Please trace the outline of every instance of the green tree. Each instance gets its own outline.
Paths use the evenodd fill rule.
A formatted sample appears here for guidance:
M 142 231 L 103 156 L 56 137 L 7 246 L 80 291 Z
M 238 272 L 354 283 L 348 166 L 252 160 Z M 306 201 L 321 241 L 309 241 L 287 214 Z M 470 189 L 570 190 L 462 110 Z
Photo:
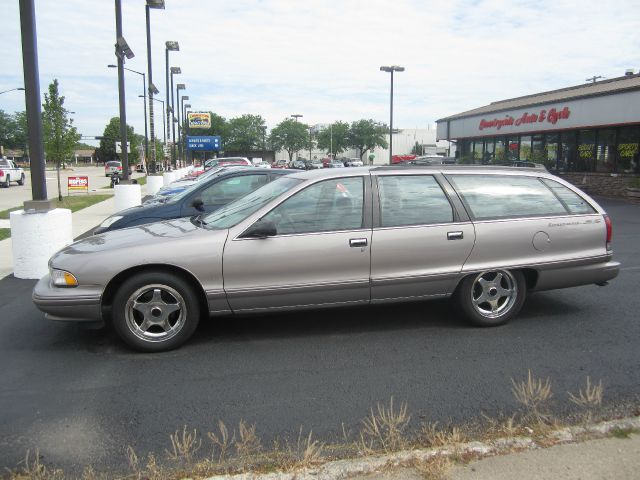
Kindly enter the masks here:
M 68 111 L 64 106 L 65 97 L 59 94 L 59 88 L 58 80 L 54 79 L 44 96 L 45 100 L 42 113 L 44 149 L 48 160 L 52 160 L 56 163 L 56 167 L 58 180 L 58 194 L 59 200 L 62 200 L 62 193 L 60 179 L 60 164 L 69 159 L 73 153 L 74 146 L 79 140 L 81 136 L 73 125 L 73 120 L 68 117 Z
M 260 149 L 262 145 L 262 128 L 265 127 L 265 120 L 259 115 L 246 114 L 228 121 L 227 138 L 224 148 L 226 150 L 241 152 L 248 154 L 252 151 Z
M 29 158 L 28 145 L 28 131 L 27 118 L 26 111 L 22 111 L 18 112 L 15 112 L 13 117 L 15 126 L 14 129 L 13 138 L 14 148 L 19 148 L 23 149 L 24 153 L 24 157 Z
M 115 148 L 116 142 L 120 142 L 120 121 L 119 117 L 113 117 L 106 126 L 103 133 L 99 148 L 97 150 L 97 155 L 100 160 L 104 162 L 114 160 L 121 160 L 120 154 L 116 153 Z M 127 139 L 130 143 L 130 152 L 128 156 L 130 165 L 137 161 L 139 157 L 137 148 L 139 143 L 138 137 L 134 133 L 133 127 L 127 125 Z
M 309 126 L 289 118 L 284 120 L 272 129 L 269 139 L 272 147 L 276 150 L 286 150 L 289 156 L 289 162 L 292 161 L 294 153 L 298 151 L 309 147 Z
M 344 151 L 350 146 L 349 135 L 350 126 L 347 122 L 338 121 L 318 133 L 317 138 L 317 144 L 319 148 L 329 153 L 335 158 L 338 153 L 342 153 Z
M 361 161 L 365 153 L 370 150 L 374 150 L 376 147 L 387 148 L 388 146 L 386 139 L 386 135 L 388 131 L 388 127 L 384 124 L 370 119 L 363 119 L 352 122 L 349 132 L 349 146 L 358 150 Z
M 5 148 L 15 148 L 14 141 L 15 121 L 13 117 L 0 109 L 0 144 Z

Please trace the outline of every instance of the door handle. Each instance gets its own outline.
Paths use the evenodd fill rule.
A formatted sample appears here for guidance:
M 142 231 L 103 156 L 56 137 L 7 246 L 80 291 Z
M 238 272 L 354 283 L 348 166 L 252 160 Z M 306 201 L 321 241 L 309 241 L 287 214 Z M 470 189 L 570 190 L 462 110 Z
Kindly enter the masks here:
M 461 231 L 455 231 L 453 232 L 448 232 L 447 235 L 447 239 L 450 240 L 458 240 L 463 239 L 463 232 Z
M 356 238 L 354 239 L 350 239 L 349 242 L 350 247 L 366 247 L 368 243 L 366 238 Z

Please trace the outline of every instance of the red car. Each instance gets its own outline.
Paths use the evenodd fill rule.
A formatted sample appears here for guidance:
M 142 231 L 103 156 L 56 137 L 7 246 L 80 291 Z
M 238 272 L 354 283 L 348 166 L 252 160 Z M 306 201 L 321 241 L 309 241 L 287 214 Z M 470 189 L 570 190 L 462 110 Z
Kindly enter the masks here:
M 287 161 L 285 160 L 279 160 L 275 162 L 274 161 L 271 165 L 271 168 L 282 169 L 288 168 L 287 165 Z

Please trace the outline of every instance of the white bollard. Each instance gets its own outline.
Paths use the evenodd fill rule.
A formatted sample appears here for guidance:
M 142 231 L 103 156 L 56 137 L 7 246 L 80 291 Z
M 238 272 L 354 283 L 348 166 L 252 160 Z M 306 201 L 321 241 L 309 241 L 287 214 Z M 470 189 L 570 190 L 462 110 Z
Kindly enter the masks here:
M 141 192 L 141 186 L 137 184 L 119 184 L 114 187 L 115 193 L 115 213 L 125 209 L 140 205 L 142 197 Z
M 26 212 L 22 210 L 10 212 L 11 237 L 13 256 L 14 277 L 24 279 L 39 279 L 48 273 L 48 261 L 54 253 L 73 242 L 71 210 L 59 208 L 45 212 Z
M 164 183 L 163 177 L 158 175 L 159 176 L 147 176 L 147 188 L 146 190 L 148 195 L 155 195 L 160 189 Z
M 163 182 L 164 186 L 166 186 L 173 182 L 175 178 L 173 172 L 165 172 L 163 175 Z

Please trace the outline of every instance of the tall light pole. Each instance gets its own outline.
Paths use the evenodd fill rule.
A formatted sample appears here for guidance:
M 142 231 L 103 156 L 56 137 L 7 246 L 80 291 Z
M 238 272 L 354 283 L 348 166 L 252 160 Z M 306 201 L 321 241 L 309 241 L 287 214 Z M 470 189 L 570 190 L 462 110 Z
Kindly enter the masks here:
M 171 124 L 172 132 L 172 165 L 174 169 L 176 167 L 175 132 L 175 117 L 176 113 L 175 109 L 173 87 L 173 74 L 181 74 L 181 70 L 180 67 L 170 67 L 170 77 L 171 79 L 170 84 L 171 100 L 170 104 L 171 106 L 172 120 Z
M 399 66 L 392 65 L 394 66 L 381 66 L 379 71 L 389 72 L 391 75 L 390 101 L 390 131 L 389 154 L 389 164 L 392 164 L 392 155 L 393 133 L 393 80 L 394 72 L 403 72 L 406 68 Z
M 16 91 L 23 91 L 26 89 L 23 87 L 16 87 L 18 88 L 8 89 L 10 90 L 1 91 L 0 94 L 9 93 L 7 92 Z
M 177 41 L 166 41 L 165 44 L 166 75 L 166 126 L 167 130 L 166 134 L 169 139 L 171 137 L 170 130 L 171 126 L 173 123 L 170 118 L 171 103 L 170 102 L 170 95 L 172 95 L 173 88 L 170 84 L 169 78 L 170 74 L 169 59 L 169 51 L 179 51 L 179 45 Z M 172 148 L 172 159 L 174 163 L 175 161 L 174 152 Z
M 149 151 L 149 141 L 147 125 L 147 114 L 146 93 L 145 95 L 146 88 L 146 84 L 145 73 L 141 72 L 125 67 L 122 69 L 141 75 L 143 80 L 143 93 L 144 117 L 145 141 L 145 158 L 143 161 L 146 167 L 146 157 Z M 117 65 L 111 64 L 107 66 L 110 68 L 117 68 Z
M 155 140 L 154 115 L 153 95 L 159 92 L 153 84 L 152 73 L 151 39 L 150 28 L 150 9 L 165 9 L 165 4 L 164 0 L 147 0 L 145 8 L 146 18 L 147 61 L 148 75 L 149 82 L 147 92 L 150 100 L 149 103 L 149 120 L 151 140 L 151 157 L 152 171 L 155 172 L 156 157 Z M 146 153 L 148 156 L 148 149 Z
M 182 111 L 183 119 L 183 131 L 186 132 L 186 135 L 183 134 L 183 142 L 185 150 L 185 160 L 187 160 L 189 150 L 188 152 L 186 149 L 187 144 L 186 140 L 186 136 L 188 136 L 188 132 L 187 109 L 191 108 L 191 104 L 187 104 L 189 103 L 183 105 L 183 113 Z M 182 98 L 184 99 L 188 99 L 188 95 Z
M 179 122 L 180 144 L 181 159 L 184 163 L 185 157 L 184 143 L 185 139 L 184 131 L 185 129 L 184 116 L 183 111 L 184 113 L 184 100 L 188 100 L 190 96 L 184 95 L 180 97 L 179 106 L 180 104 L 180 115 Z
M 116 36 L 115 53 L 117 57 L 119 96 L 120 134 L 122 149 L 123 183 L 129 183 L 129 171 L 128 150 L 127 133 L 126 114 L 125 91 L 124 68 L 124 57 L 130 59 L 134 57 L 133 53 L 122 35 L 122 17 L 121 0 L 115 0 L 116 28 Z
M 162 112 L 163 124 L 163 134 L 164 144 L 166 147 L 167 141 L 166 133 L 165 118 L 165 114 L 166 116 L 165 109 L 165 102 L 162 100 L 155 98 L 150 98 L 150 100 L 151 100 L 162 103 L 162 108 L 163 114 Z
M 178 135 L 178 161 L 182 163 L 182 149 L 181 140 L 182 136 L 181 136 L 180 101 L 180 90 L 186 89 L 186 85 L 182 83 L 176 84 L 176 105 L 178 109 L 175 114 L 177 119 Z

